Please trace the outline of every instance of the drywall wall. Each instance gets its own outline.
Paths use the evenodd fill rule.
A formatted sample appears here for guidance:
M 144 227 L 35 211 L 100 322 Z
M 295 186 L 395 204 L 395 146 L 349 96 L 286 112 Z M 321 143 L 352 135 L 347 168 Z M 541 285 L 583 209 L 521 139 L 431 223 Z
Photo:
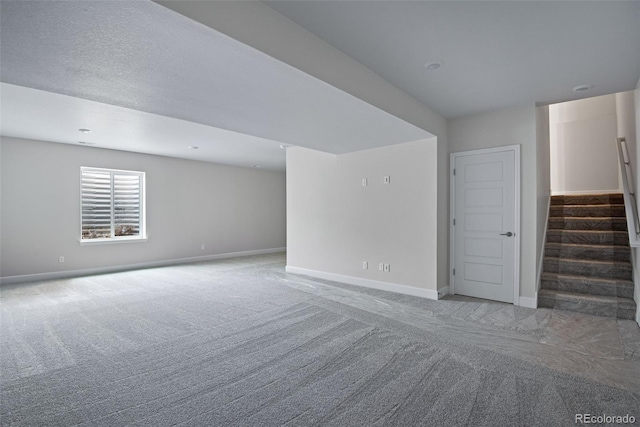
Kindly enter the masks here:
M 0 267 L 0 278 L 19 276 L 133 265 L 238 252 L 266 250 L 285 247 L 285 173 L 228 166 L 149 155 L 38 141 L 2 137 L 0 141 L 1 159 L 1 210 L 0 221 L 2 257 Z M 141 171 L 146 172 L 146 200 L 148 241 L 144 242 L 80 246 L 80 166 L 100 167 Z M 59 255 L 66 257 L 63 264 L 58 262 Z
M 546 239 L 551 191 L 550 176 L 550 141 L 549 118 L 549 106 L 541 106 L 536 108 L 536 180 L 537 193 L 536 202 L 537 211 L 536 232 L 536 264 L 537 268 L 536 281 L 536 290 L 540 289 Z
M 616 101 L 615 94 L 551 105 L 549 109 L 550 121 L 551 165 L 551 187 L 553 194 L 574 194 L 600 192 L 620 192 L 619 170 L 615 142 L 617 132 Z
M 636 150 L 637 143 L 636 136 L 636 126 L 635 119 L 636 109 L 634 104 L 635 100 L 636 91 L 628 91 L 615 94 L 615 108 L 617 124 L 617 137 L 625 137 L 630 159 L 633 159 L 632 163 L 634 174 L 637 170 L 635 160 L 637 155 Z
M 294 147 L 287 150 L 287 270 L 335 279 L 355 284 L 374 287 L 431 298 L 437 298 L 437 203 L 437 144 L 434 138 L 419 141 L 335 156 L 303 148 Z M 390 264 L 390 272 L 379 271 L 378 263 Z M 363 269 L 363 261 L 369 262 L 368 270 Z M 390 176 L 390 183 L 384 183 L 384 176 Z M 367 185 L 363 187 L 362 179 L 367 179 Z
M 529 306 L 535 305 L 537 266 L 538 249 L 543 231 L 540 226 L 538 216 L 538 196 L 543 190 L 538 191 L 538 185 L 544 186 L 544 180 L 537 182 L 538 154 L 536 131 L 536 107 L 532 105 L 456 119 L 449 121 L 448 137 L 450 153 L 479 149 L 521 144 L 521 216 L 520 281 L 520 300 L 517 304 Z
M 437 170 L 438 174 L 437 191 L 437 221 L 438 263 L 437 270 L 439 287 L 447 287 L 449 279 L 449 234 L 448 220 L 449 164 L 447 140 L 447 121 L 439 114 L 391 84 L 361 64 L 261 2 L 190 2 L 170 0 L 154 0 L 158 3 L 227 35 L 307 73 L 437 136 Z

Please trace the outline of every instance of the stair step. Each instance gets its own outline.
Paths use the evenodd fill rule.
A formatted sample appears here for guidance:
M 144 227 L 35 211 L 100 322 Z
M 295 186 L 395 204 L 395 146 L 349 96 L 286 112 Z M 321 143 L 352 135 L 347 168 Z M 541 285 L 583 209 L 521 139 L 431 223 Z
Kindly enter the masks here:
M 571 275 L 552 273 L 543 273 L 541 279 L 541 289 L 555 290 L 567 292 L 624 298 L 633 298 L 634 290 L 634 285 L 631 280 L 598 278 L 578 275 Z
M 601 296 L 581 294 L 556 290 L 541 289 L 538 294 L 538 307 L 559 309 L 588 314 L 607 317 L 623 319 L 633 319 L 635 315 L 636 305 L 632 299 L 607 296 Z
M 545 247 L 545 257 L 569 258 L 585 260 L 590 260 L 630 262 L 631 258 L 630 253 L 630 249 L 628 246 L 602 245 L 567 244 L 563 243 L 547 243 Z
M 579 195 L 551 196 L 551 205 L 577 205 L 584 204 L 588 205 L 609 204 L 623 204 L 624 200 L 623 196 L 620 192 L 615 194 L 601 194 Z
M 550 206 L 550 217 L 621 217 L 621 218 L 625 217 L 625 211 L 624 204 L 613 204 L 611 205 L 556 205 Z
M 547 242 L 552 243 L 584 244 L 597 245 L 616 245 L 627 246 L 629 245 L 629 241 L 627 232 L 619 231 L 566 230 L 547 230 Z
M 616 279 L 632 280 L 632 265 L 628 262 L 612 262 L 589 260 L 582 260 L 567 258 L 563 258 L 545 257 L 543 261 L 543 272 L 548 273 L 552 273 L 576 275 L 582 275 L 592 277 L 596 277 Z
M 626 218 L 618 217 L 549 217 L 548 229 L 581 230 L 626 231 L 627 231 L 627 227 Z

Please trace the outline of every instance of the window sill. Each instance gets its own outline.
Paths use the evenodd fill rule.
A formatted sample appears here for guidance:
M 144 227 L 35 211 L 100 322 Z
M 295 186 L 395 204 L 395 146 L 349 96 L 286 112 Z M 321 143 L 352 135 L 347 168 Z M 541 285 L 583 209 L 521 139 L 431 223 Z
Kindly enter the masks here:
M 83 240 L 82 238 L 79 242 L 81 246 L 87 246 L 108 244 L 131 243 L 141 243 L 147 241 L 147 237 L 137 237 L 133 238 L 125 238 L 103 239 L 89 239 Z

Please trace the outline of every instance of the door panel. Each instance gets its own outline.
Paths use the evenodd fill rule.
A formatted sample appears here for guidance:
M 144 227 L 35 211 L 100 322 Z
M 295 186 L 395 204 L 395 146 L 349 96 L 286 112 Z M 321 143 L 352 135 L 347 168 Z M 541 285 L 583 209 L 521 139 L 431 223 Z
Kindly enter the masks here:
M 516 175 L 515 160 L 516 152 L 513 148 L 504 151 L 481 154 L 457 154 L 454 158 L 454 167 L 456 172 L 453 178 L 455 195 L 454 204 L 454 292 L 458 294 L 513 303 L 514 297 L 516 262 Z M 515 233 L 511 236 L 503 235 L 508 232 Z

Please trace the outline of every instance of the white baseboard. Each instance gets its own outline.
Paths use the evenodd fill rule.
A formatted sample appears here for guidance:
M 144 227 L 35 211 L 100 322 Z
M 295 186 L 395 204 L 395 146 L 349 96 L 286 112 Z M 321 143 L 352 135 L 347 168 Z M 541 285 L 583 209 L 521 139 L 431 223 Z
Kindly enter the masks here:
M 371 288 L 386 291 L 425 298 L 434 300 L 438 299 L 438 291 L 391 283 L 373 280 L 313 270 L 291 266 L 286 266 L 286 272 L 296 274 L 306 275 L 311 277 L 353 285 Z
M 157 261 L 143 263 L 122 265 L 87 269 L 73 270 L 54 272 L 23 275 L 16 276 L 0 277 L 0 284 L 11 284 L 37 281 L 61 279 L 99 274 L 119 272 L 148 268 L 161 267 L 174 265 L 239 257 L 282 252 L 286 251 L 285 247 L 280 248 L 274 248 L 236 252 L 185 258 Z
M 523 307 L 536 309 L 537 307 L 537 292 L 535 297 L 524 297 L 520 296 L 518 300 L 518 304 L 516 305 Z
M 609 190 L 592 190 L 570 191 L 551 191 L 551 195 L 555 196 L 564 195 L 582 195 L 605 194 L 616 194 L 624 192 L 622 189 L 611 189 Z

